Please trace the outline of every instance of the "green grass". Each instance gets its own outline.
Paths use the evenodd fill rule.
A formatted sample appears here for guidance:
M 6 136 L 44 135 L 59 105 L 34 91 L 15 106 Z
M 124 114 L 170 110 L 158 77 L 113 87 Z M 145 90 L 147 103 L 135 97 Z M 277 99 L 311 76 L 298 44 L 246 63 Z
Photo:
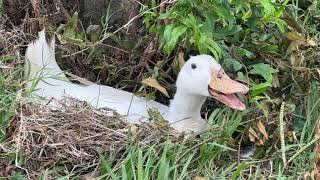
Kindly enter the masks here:
M 136 141 L 133 136 L 129 144 L 125 144 L 121 150 L 116 150 L 110 154 L 100 151 L 96 157 L 100 163 L 97 169 L 88 169 L 91 173 L 98 172 L 99 179 L 132 179 L 136 180 L 153 179 L 192 179 L 196 176 L 205 177 L 212 179 L 258 179 L 262 178 L 293 179 L 301 178 L 313 169 L 316 156 L 312 146 L 319 140 L 315 135 L 317 130 L 316 125 L 320 119 L 320 83 L 314 77 L 318 77 L 317 73 L 308 74 L 312 77 L 303 81 L 295 82 L 299 79 L 299 72 L 289 68 L 285 69 L 278 68 L 278 61 L 285 61 L 278 56 L 286 57 L 284 48 L 289 44 L 279 42 L 275 34 L 271 33 L 265 36 L 274 36 L 272 40 L 267 43 L 281 44 L 279 54 L 266 54 L 270 57 L 277 57 L 276 62 L 268 61 L 271 66 L 280 71 L 276 73 L 268 73 L 259 72 L 269 82 L 268 86 L 272 84 L 268 76 L 276 76 L 285 83 L 279 88 L 288 89 L 280 97 L 270 90 L 263 93 L 258 98 L 267 99 L 272 105 L 272 111 L 265 113 L 261 113 L 262 103 L 261 99 L 247 103 L 250 108 L 244 112 L 234 111 L 228 108 L 217 108 L 207 116 L 211 129 L 201 134 L 197 134 L 185 139 L 168 137 L 154 142 L 147 146 Z M 7 129 L 11 127 L 11 123 L 21 110 L 20 102 L 28 93 L 24 92 L 24 83 L 22 63 L 23 58 L 11 52 L 0 56 L 0 145 L 5 142 L 8 135 Z M 301 9 L 299 0 L 291 0 L 287 6 L 293 18 L 302 28 L 302 33 L 316 39 L 320 38 L 320 34 L 317 29 L 319 25 L 315 18 L 320 12 L 316 1 L 312 2 L 308 9 Z M 0 160 L 15 168 L 10 175 L 10 179 L 27 179 L 27 173 L 15 165 L 24 166 L 25 160 L 22 152 L 17 152 L 11 150 L 5 151 L 0 146 Z M 42 169 L 38 171 L 40 179 L 45 179 L 47 175 L 57 176 L 61 179 L 77 179 L 88 172 L 80 168 L 73 169 L 65 166 L 56 166 L 49 169 Z M 264 136 L 256 127 L 259 120 L 263 122 L 269 137 L 260 147 L 256 141 L 251 143 L 248 137 L 250 127 L 254 129 L 259 139 Z M 305 58 L 303 66 L 311 69 L 319 67 L 319 47 L 303 54 Z M 238 150 L 252 144 L 256 145 L 256 150 L 250 160 L 238 162 Z M 102 27 L 103 34 L 101 38 L 106 38 L 108 34 L 108 19 L 112 16 L 109 6 Z M 311 85 L 308 91 L 301 90 L 300 86 L 301 82 Z M 251 56 L 251 52 L 244 49 L 237 49 L 243 53 L 243 57 Z M 275 26 L 266 26 L 265 31 L 277 31 Z M 246 48 L 253 48 L 257 44 L 240 44 Z M 2 12 L 1 9 L 2 1 L 0 0 L 0 16 Z M 165 79 L 156 71 L 160 79 Z M 289 110 L 294 104 L 294 112 Z M 231 64 L 234 69 L 238 64 Z M 254 72 L 249 75 L 255 78 Z M 114 75 L 116 81 L 119 75 Z M 252 32 L 252 36 L 258 35 Z M 119 44 L 125 44 L 125 40 Z M 250 40 L 242 42 L 250 43 Z M 285 106 L 279 106 L 282 102 Z M 276 102 L 279 97 L 280 103 Z M 277 114 L 273 118 L 272 114 Z M 267 119 L 264 115 L 269 115 Z M 184 41 L 188 39 L 180 39 Z
M 15 113 L 15 107 L 19 102 L 19 98 L 21 98 L 22 94 L 22 72 L 21 65 L 19 65 L 13 66 L 14 62 L 20 58 L 21 57 L 14 56 L 10 58 L 9 59 L 4 56 L 0 58 L 0 65 L 3 65 L 3 68 L 1 68 L 0 75 L 0 142 L 4 140 L 6 134 L 5 130 L 5 126 L 7 125 L 14 115 Z

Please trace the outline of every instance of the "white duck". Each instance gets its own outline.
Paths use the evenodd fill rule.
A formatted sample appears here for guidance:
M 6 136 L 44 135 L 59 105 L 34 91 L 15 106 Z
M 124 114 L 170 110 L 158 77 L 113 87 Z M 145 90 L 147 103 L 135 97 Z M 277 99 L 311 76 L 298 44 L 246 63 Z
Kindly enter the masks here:
M 206 128 L 206 121 L 201 118 L 200 110 L 207 97 L 211 97 L 234 109 L 243 110 L 247 107 L 238 99 L 234 93 L 239 93 L 246 94 L 250 88 L 229 78 L 224 72 L 214 58 L 208 55 L 199 55 L 191 57 L 183 66 L 178 76 L 176 84 L 177 89 L 173 99 L 170 103 L 169 107 L 154 101 L 135 96 L 134 94 L 103 85 L 94 84 L 86 86 L 74 84 L 67 80 L 65 75 L 58 65 L 55 59 L 54 49 L 55 43 L 53 39 L 49 46 L 45 37 L 45 31 L 40 31 L 38 39 L 28 45 L 26 53 L 26 57 L 29 61 L 29 76 L 28 88 L 35 88 L 34 94 L 44 97 L 47 102 L 52 98 L 59 100 L 63 99 L 66 95 L 89 103 L 96 108 L 109 108 L 126 117 L 129 122 L 134 123 L 147 120 L 149 116 L 148 109 L 153 108 L 157 109 L 169 123 L 171 126 L 180 132 L 185 131 L 193 131 L 198 132 Z M 40 77 L 42 77 L 38 83 L 33 83 Z

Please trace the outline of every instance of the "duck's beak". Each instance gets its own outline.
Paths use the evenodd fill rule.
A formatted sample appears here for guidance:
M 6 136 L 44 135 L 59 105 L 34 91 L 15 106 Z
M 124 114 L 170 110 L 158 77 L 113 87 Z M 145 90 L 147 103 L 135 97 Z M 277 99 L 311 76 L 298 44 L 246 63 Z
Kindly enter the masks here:
M 211 76 L 211 81 L 208 87 L 209 95 L 210 93 L 211 97 L 219 101 L 232 108 L 239 110 L 245 110 L 246 106 L 239 100 L 235 94 L 235 93 L 239 93 L 244 94 L 248 93 L 249 89 L 247 86 L 231 79 L 222 69 L 220 72 L 214 71 Z

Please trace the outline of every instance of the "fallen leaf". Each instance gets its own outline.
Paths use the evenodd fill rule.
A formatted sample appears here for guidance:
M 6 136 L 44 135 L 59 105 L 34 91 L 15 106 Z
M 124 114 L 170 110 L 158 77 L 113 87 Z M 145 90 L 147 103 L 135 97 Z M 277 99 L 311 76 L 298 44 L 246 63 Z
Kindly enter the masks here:
M 128 128 L 129 128 L 129 131 L 133 134 L 131 135 L 135 135 L 134 136 L 138 134 L 138 127 L 136 125 L 132 124 L 130 124 Z
M 249 139 L 251 142 L 255 142 L 255 137 L 253 135 L 252 136 L 250 132 L 249 134 Z
M 170 97 L 166 89 L 160 85 L 156 79 L 150 77 L 148 78 L 143 80 L 142 83 L 146 85 L 150 86 L 157 89 L 158 90 L 168 97 Z
M 307 38 L 300 33 L 296 32 L 298 31 L 292 31 L 294 32 L 289 32 L 287 35 L 288 39 L 297 43 L 299 43 L 299 45 L 310 46 L 316 46 L 316 43 L 312 40 Z
M 182 67 L 185 63 L 184 56 L 184 52 L 180 51 L 178 55 L 178 61 L 179 67 L 181 70 Z
M 288 32 L 287 34 L 287 38 L 291 40 L 292 41 L 304 41 L 305 39 L 305 38 L 302 34 L 297 32 L 298 31 L 291 31 L 293 32 Z
M 265 129 L 265 127 L 261 121 L 259 121 L 257 125 L 257 126 L 259 130 L 264 136 L 267 140 L 268 139 L 268 135 Z
M 290 58 L 290 63 L 292 67 L 301 67 L 305 59 L 302 53 L 301 53 L 297 51 L 293 51 L 292 53 L 291 51 Z
M 259 139 L 259 141 L 258 145 L 263 145 L 264 143 L 265 142 L 261 139 Z
M 307 38 L 301 34 L 295 31 L 287 33 L 287 38 L 292 41 L 287 50 L 287 53 L 291 53 L 291 52 L 295 51 L 299 52 L 299 47 L 300 45 L 309 46 L 316 46 L 316 43 L 312 40 Z
M 254 142 L 255 139 L 259 139 L 258 136 L 254 130 L 250 127 L 249 130 L 249 137 L 250 141 Z M 251 139 L 250 137 L 251 134 Z

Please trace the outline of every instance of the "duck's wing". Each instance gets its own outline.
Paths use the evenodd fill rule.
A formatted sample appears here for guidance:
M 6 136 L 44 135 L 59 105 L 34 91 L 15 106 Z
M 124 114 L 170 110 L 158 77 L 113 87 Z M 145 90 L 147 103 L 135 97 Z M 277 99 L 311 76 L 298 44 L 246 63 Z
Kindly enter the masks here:
M 54 48 L 54 39 L 49 46 L 46 40 L 44 31 L 39 32 L 39 39 L 28 45 L 26 56 L 29 63 L 26 63 L 28 68 L 26 68 L 29 75 L 27 79 L 31 80 L 27 85 L 30 89 L 34 89 L 33 94 L 43 97 L 48 100 L 51 99 L 61 100 L 66 96 L 75 98 L 87 102 L 97 108 L 108 108 L 114 110 L 121 115 L 126 116 L 129 122 L 135 123 L 141 120 L 145 120 L 149 117 L 148 112 L 149 107 L 157 110 L 166 117 L 166 112 L 168 112 L 168 107 L 157 102 L 147 100 L 144 98 L 135 96 L 134 94 L 107 86 L 95 84 L 87 86 L 83 86 L 71 83 L 66 77 L 62 70 L 59 67 L 55 59 Z
M 85 87 L 79 91 L 74 92 L 73 96 L 78 97 L 78 99 L 88 102 L 93 106 L 97 108 L 107 108 L 115 110 L 121 115 L 125 116 L 128 121 L 132 123 L 136 123 L 139 121 L 143 121 L 147 120 L 149 116 L 148 109 L 153 108 L 157 110 L 166 118 L 166 112 L 168 112 L 168 107 L 164 105 L 154 101 L 145 99 L 146 98 L 136 96 L 132 93 L 107 86 L 95 84 Z

